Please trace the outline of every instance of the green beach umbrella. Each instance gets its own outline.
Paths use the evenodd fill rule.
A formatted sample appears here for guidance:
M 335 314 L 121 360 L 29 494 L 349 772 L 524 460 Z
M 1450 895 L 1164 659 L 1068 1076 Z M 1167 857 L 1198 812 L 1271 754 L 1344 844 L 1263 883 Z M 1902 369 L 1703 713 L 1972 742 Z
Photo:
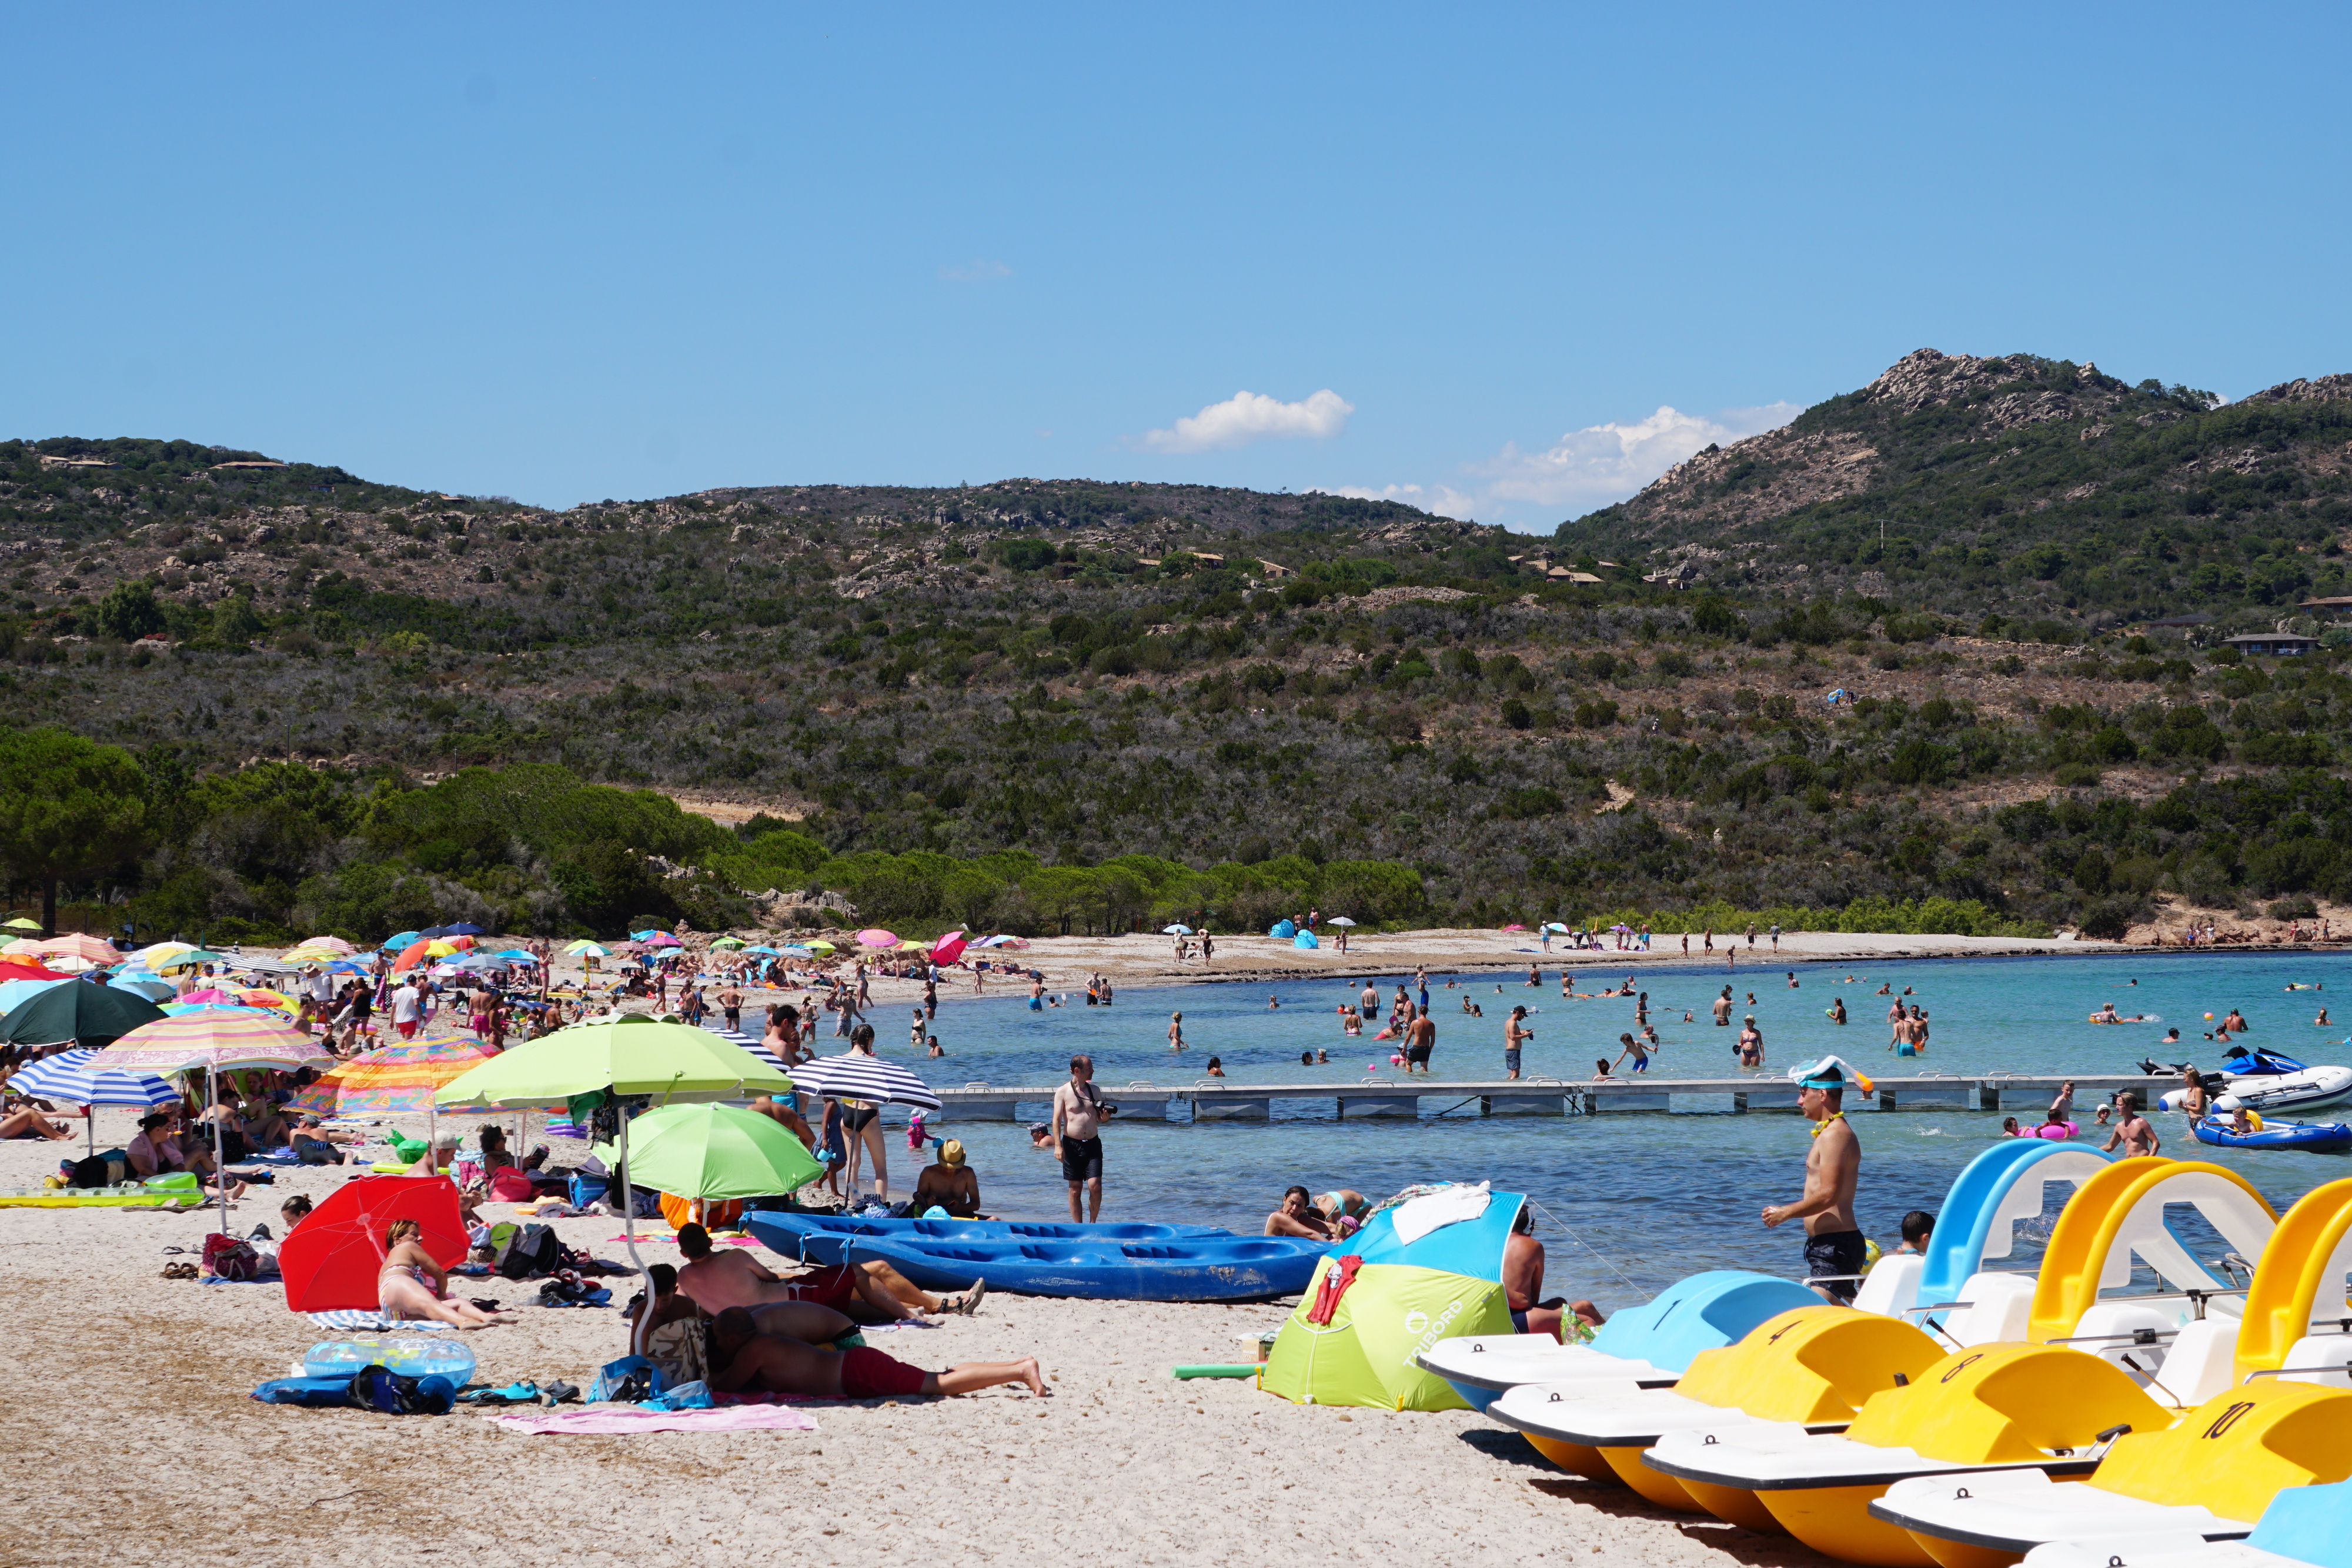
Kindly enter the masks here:
M 722 1103 L 665 1106 L 638 1117 L 631 1126 L 631 1180 L 681 1197 L 711 1201 L 786 1195 L 822 1176 L 824 1168 L 793 1134 L 768 1116 Z
M 503 1053 L 445 1084 L 434 1095 L 438 1106 L 555 1107 L 576 1096 L 606 1090 L 620 1095 L 649 1095 L 669 1102 L 747 1098 L 757 1093 L 792 1092 L 788 1075 L 708 1030 L 637 1013 L 564 1028 Z
M 130 990 L 79 981 L 47 986 L 0 1018 L 0 1042 L 45 1045 L 71 1040 L 82 1047 L 102 1048 L 139 1027 L 165 1018 L 161 1009 Z
M 553 1106 L 595 1092 L 656 1096 L 667 1102 L 706 1102 L 793 1091 L 788 1075 L 708 1030 L 637 1013 L 562 1029 L 494 1058 L 442 1086 L 433 1096 L 437 1106 Z M 625 1244 L 646 1283 L 646 1300 L 653 1300 L 653 1287 L 635 1248 L 633 1184 L 629 1168 L 630 1119 L 622 1118 L 616 1161 L 624 1196 Z

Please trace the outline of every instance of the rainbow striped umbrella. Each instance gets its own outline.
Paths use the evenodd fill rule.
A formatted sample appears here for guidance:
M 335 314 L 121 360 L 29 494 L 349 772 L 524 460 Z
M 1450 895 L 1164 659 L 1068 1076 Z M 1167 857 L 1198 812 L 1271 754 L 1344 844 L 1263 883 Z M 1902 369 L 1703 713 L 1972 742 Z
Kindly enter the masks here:
M 275 1015 L 256 1010 L 212 1006 L 141 1025 L 123 1035 L 91 1061 L 92 1068 L 162 1073 L 258 1068 L 290 1069 L 333 1060 L 331 1050 Z
M 497 1054 L 471 1036 L 451 1032 L 399 1042 L 347 1061 L 326 1073 L 287 1105 L 290 1111 L 324 1116 L 386 1115 L 433 1112 L 433 1091 Z

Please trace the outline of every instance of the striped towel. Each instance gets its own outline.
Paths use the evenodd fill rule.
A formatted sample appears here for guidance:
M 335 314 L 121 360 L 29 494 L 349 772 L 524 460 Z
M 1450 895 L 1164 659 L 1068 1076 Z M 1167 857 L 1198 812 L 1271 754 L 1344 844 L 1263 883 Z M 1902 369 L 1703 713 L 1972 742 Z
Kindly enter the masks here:
M 387 1318 L 379 1311 L 350 1309 L 310 1312 L 304 1314 L 320 1327 L 336 1332 L 440 1332 L 453 1330 L 455 1325 L 430 1321 L 394 1320 Z

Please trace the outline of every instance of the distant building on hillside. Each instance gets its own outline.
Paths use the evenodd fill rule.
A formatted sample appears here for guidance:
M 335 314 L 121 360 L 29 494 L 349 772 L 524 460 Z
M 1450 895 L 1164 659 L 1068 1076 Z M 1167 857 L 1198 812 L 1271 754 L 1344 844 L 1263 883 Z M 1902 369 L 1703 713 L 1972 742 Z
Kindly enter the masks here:
M 2299 656 L 2314 652 L 2319 645 L 2316 639 L 2295 634 L 2279 632 L 2235 636 L 2224 640 L 2224 645 L 2236 648 L 2242 655 Z
M 289 466 L 286 463 L 273 460 L 229 460 L 209 465 L 215 470 L 282 470 Z
M 95 456 L 68 456 L 42 455 L 39 460 L 43 468 L 93 469 L 107 469 L 116 466 L 111 461 Z
M 2315 598 L 2303 601 L 2298 608 L 2338 614 L 2352 611 L 2352 596 L 2329 596 Z

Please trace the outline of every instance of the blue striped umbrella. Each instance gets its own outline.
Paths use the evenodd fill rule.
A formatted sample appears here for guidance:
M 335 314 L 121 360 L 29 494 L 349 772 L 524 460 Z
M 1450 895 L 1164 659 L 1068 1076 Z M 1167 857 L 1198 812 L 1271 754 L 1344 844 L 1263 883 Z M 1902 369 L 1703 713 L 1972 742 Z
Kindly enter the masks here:
M 942 1109 L 942 1103 L 915 1073 L 893 1061 L 852 1051 L 787 1069 L 796 1088 L 824 1098 L 903 1104 L 936 1112 Z
M 100 1053 L 96 1049 L 76 1049 L 47 1057 L 11 1075 L 6 1083 L 12 1092 L 44 1099 L 88 1106 L 131 1106 L 149 1108 L 179 1103 L 182 1093 L 159 1076 L 131 1071 L 90 1068 L 89 1060 Z M 94 1153 L 94 1119 L 87 1118 L 89 1146 Z

